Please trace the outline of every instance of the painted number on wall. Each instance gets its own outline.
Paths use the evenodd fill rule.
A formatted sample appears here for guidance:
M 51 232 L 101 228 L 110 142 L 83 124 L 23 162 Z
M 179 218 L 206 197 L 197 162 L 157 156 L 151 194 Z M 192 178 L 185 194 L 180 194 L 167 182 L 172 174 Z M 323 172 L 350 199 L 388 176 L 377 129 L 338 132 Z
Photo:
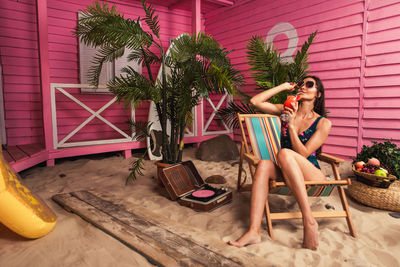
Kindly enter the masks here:
M 287 22 L 283 22 L 277 24 L 273 27 L 271 29 L 268 33 L 266 38 L 266 42 L 268 43 L 272 43 L 275 37 L 281 34 L 282 34 L 286 35 L 289 41 L 288 44 L 287 50 L 282 53 L 281 54 L 281 59 L 287 62 L 292 62 L 293 60 L 292 56 L 296 50 L 298 42 L 298 37 L 297 32 L 294 26 L 291 24 Z

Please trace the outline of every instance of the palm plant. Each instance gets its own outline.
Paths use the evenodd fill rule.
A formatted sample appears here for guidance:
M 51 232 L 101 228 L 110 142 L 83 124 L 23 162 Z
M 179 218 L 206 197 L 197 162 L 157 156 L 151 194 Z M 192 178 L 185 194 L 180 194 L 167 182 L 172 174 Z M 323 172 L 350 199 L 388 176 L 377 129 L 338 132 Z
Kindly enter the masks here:
M 157 15 L 151 4 L 147 4 L 145 0 L 141 0 L 146 17 L 133 20 L 123 17 L 115 6 L 109 7 L 107 3 L 100 4 L 96 2 L 83 11 L 74 32 L 85 45 L 100 47 L 99 52 L 94 59 L 94 65 L 89 71 L 88 76 L 93 86 L 97 87 L 101 70 L 104 63 L 121 57 L 127 48 L 131 51 L 127 59 L 143 65 L 147 71 L 147 76 L 139 73 L 129 66 L 122 69 L 122 74 L 107 83 L 108 90 L 117 96 L 118 101 L 124 101 L 126 107 L 131 104 L 136 108 L 143 100 L 150 100 L 155 103 L 162 130 L 162 147 L 163 163 L 176 163 L 182 161 L 183 140 L 185 129 L 191 119 L 190 115 L 193 107 L 199 104 L 200 99 L 214 93 L 228 92 L 233 95 L 243 81 L 243 77 L 231 64 L 227 56 L 229 52 L 224 49 L 210 36 L 203 33 L 195 34 L 185 34 L 173 41 L 171 54 L 165 53 L 160 37 L 160 27 Z M 136 174 L 142 174 L 144 154 L 138 160 L 133 162 L 130 174 L 126 180 L 136 179 Z M 136 137 L 145 136 L 149 134 L 146 130 L 150 126 L 146 123 L 134 123 L 137 133 Z M 154 78 L 151 67 L 155 65 L 161 65 L 161 79 Z M 151 31 L 145 31 L 141 25 L 141 21 L 145 23 Z M 167 132 L 167 120 L 171 123 L 170 132 Z
M 292 62 L 288 63 L 281 59 L 279 52 L 273 47 L 272 43 L 267 43 L 259 36 L 254 36 L 247 42 L 247 56 L 250 67 L 251 74 L 254 79 L 257 86 L 256 90 L 267 90 L 286 82 L 299 82 L 307 75 L 309 66 L 308 61 L 308 50 L 317 32 L 313 32 L 308 39 L 297 52 Z M 255 113 L 259 112 L 257 109 L 249 104 L 251 96 L 241 91 L 237 92 L 241 97 L 241 102 L 234 103 L 233 101 L 229 103 L 228 107 L 219 110 L 218 115 L 231 127 L 238 128 L 237 113 Z M 284 91 L 274 96 L 269 100 L 273 103 L 282 103 L 287 99 L 288 92 Z

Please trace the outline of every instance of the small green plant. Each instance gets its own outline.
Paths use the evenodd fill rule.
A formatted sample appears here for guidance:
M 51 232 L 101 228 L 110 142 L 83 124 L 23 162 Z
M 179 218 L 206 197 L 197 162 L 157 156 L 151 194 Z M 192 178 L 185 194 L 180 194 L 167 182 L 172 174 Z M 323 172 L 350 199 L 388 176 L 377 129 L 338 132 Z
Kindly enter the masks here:
M 360 161 L 368 162 L 369 159 L 374 157 L 378 159 L 383 167 L 387 169 L 390 173 L 394 175 L 398 178 L 400 178 L 400 148 L 397 147 L 397 145 L 386 139 L 385 142 L 381 142 L 373 141 L 371 146 L 364 145 L 361 150 L 354 159 L 353 163 Z

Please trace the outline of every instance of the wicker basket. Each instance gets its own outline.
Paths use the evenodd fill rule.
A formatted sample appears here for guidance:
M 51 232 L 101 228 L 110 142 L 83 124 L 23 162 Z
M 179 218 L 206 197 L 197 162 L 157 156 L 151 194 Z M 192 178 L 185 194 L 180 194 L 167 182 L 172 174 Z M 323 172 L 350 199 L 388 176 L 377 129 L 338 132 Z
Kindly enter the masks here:
M 398 178 L 395 176 L 390 174 L 386 177 L 378 176 L 376 175 L 363 172 L 357 171 L 353 165 L 352 169 L 358 181 L 359 181 L 367 185 L 380 188 L 387 188 Z
M 400 181 L 396 181 L 392 183 L 388 189 L 377 188 L 369 186 L 357 181 L 352 181 L 352 184 L 348 186 L 348 192 L 350 196 L 359 202 L 366 205 L 377 208 L 387 210 L 395 211 L 400 212 Z

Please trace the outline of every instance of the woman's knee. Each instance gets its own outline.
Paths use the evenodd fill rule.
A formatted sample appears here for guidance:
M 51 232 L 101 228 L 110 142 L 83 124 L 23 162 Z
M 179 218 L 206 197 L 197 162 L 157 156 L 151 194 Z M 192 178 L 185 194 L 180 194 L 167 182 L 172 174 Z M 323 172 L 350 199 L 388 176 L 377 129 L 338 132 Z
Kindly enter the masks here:
M 268 178 L 270 173 L 272 172 L 274 167 L 274 163 L 270 160 L 261 160 L 258 165 L 257 168 L 257 173 L 259 177 L 266 177 Z
M 286 161 L 291 158 L 293 154 L 292 155 L 293 151 L 291 150 L 286 148 L 282 148 L 281 151 L 280 149 L 277 155 L 277 159 L 280 165 L 286 163 L 284 162 L 288 162 Z

